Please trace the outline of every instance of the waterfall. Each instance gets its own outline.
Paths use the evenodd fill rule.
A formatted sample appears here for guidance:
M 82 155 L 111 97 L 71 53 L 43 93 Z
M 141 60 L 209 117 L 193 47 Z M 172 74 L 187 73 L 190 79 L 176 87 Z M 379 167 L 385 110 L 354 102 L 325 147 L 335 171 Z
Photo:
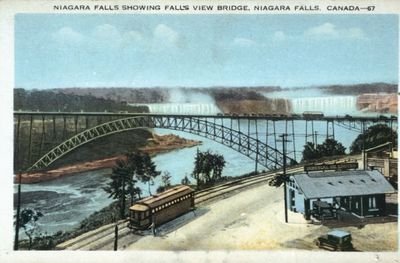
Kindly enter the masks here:
M 327 115 L 338 115 L 351 114 L 357 112 L 356 103 L 356 96 L 331 96 L 327 97 L 300 98 L 291 99 L 294 114 L 295 113 L 302 113 L 305 111 L 320 111 Z
M 135 106 L 148 106 L 150 113 L 171 114 L 175 114 L 208 115 L 215 115 L 221 112 L 218 107 L 214 104 L 210 103 L 153 103 L 149 104 L 129 104 Z

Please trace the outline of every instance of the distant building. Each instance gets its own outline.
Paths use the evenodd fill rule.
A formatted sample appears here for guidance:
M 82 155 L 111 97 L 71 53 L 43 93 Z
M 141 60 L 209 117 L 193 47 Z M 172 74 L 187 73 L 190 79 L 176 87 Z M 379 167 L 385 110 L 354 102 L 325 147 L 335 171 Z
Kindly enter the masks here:
M 358 170 L 354 171 L 316 172 L 297 174 L 290 176 L 286 192 L 288 203 L 288 207 L 291 211 L 303 213 L 306 219 L 310 219 L 311 214 L 320 213 L 327 210 L 327 214 L 338 209 L 346 211 L 358 217 L 382 216 L 386 214 L 386 206 L 385 195 L 397 192 L 380 172 L 375 170 L 370 171 Z M 334 211 L 331 215 L 335 215 Z

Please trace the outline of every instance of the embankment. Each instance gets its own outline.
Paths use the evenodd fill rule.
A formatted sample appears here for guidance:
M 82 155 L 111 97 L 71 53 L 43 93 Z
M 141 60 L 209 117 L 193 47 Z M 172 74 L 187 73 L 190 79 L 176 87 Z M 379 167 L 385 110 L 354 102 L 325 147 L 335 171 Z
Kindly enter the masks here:
M 221 111 L 225 113 L 244 114 L 287 114 L 291 112 L 291 106 L 289 101 L 285 99 L 270 99 L 266 98 L 262 100 L 240 100 L 242 101 L 229 100 L 217 101 L 217 104 Z
M 21 182 L 26 184 L 35 183 L 56 179 L 62 176 L 72 175 L 81 172 L 94 170 L 112 167 L 117 159 L 125 157 L 121 154 L 113 154 L 112 156 L 100 158 L 96 160 L 84 161 L 86 154 L 83 154 L 89 149 L 79 149 L 82 155 L 81 161 L 78 161 L 79 154 L 75 153 L 73 158 L 69 157 L 69 162 L 65 160 L 62 161 L 63 165 L 49 170 L 32 173 L 21 173 Z M 171 151 L 177 149 L 199 145 L 202 142 L 198 141 L 185 139 L 172 134 L 160 136 L 162 135 L 151 134 L 146 143 L 142 146 L 137 148 L 141 152 L 147 153 L 152 155 L 157 153 Z M 14 182 L 18 182 L 18 176 L 14 177 Z

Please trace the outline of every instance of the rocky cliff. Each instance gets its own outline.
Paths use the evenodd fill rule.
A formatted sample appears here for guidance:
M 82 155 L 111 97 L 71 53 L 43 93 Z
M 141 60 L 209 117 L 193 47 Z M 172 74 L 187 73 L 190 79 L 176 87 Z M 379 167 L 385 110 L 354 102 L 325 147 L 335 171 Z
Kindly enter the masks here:
M 357 97 L 357 109 L 360 110 L 367 112 L 386 113 L 390 113 L 397 114 L 398 106 L 397 94 L 396 93 L 388 94 L 371 93 L 367 94 L 363 94 Z

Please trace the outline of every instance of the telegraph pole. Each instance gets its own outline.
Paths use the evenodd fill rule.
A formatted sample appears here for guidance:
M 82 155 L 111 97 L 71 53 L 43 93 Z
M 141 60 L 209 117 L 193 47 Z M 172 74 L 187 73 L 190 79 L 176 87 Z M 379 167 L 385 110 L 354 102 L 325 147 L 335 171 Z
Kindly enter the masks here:
M 363 166 L 363 170 L 367 170 L 366 163 L 366 159 L 365 142 L 365 122 L 362 122 L 362 150 Z
M 114 251 L 117 251 L 118 247 L 118 220 L 115 225 L 114 232 Z
M 283 172 L 284 190 L 284 200 L 285 218 L 285 223 L 288 223 L 287 203 L 287 199 L 286 175 L 286 142 L 288 142 L 287 138 L 288 134 L 285 133 L 281 135 L 280 136 L 278 136 L 282 138 L 282 142 L 283 160 Z
M 14 246 L 14 250 L 18 250 L 19 248 L 19 237 L 20 219 L 20 215 L 21 197 L 21 181 L 22 181 L 21 177 L 21 172 L 19 172 L 19 180 L 18 187 L 17 200 L 17 204 L 16 223 L 15 235 Z

